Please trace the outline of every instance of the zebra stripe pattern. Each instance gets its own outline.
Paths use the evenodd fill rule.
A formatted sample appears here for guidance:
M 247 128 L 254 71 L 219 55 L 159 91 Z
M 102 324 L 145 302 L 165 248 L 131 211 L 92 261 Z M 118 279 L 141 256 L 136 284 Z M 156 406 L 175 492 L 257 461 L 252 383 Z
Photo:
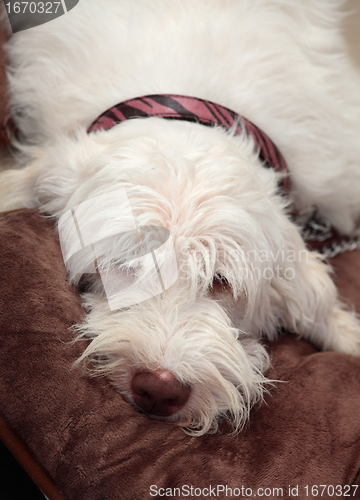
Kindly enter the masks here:
M 290 189 L 290 182 L 288 169 L 285 161 L 279 150 L 266 134 L 249 120 L 229 109 L 213 102 L 197 98 L 179 95 L 167 94 L 159 95 L 149 95 L 128 100 L 111 107 L 96 119 L 88 129 L 88 133 L 100 130 L 107 130 L 126 120 L 135 118 L 156 117 L 194 122 L 207 126 L 221 126 L 227 130 L 232 129 L 235 135 L 246 133 L 253 138 L 256 150 L 265 167 L 273 169 L 284 174 L 279 182 L 284 194 L 288 194 Z

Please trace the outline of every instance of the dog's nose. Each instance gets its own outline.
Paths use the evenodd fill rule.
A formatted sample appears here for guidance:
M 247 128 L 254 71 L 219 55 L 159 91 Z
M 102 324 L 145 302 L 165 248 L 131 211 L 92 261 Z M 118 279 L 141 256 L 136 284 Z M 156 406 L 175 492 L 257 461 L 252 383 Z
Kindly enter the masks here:
M 169 416 L 175 414 L 185 405 L 189 398 L 191 390 L 190 387 L 180 383 L 170 371 L 166 370 L 156 370 L 155 372 L 141 371 L 135 373 L 131 382 L 131 387 L 134 403 L 149 414 L 157 416 Z

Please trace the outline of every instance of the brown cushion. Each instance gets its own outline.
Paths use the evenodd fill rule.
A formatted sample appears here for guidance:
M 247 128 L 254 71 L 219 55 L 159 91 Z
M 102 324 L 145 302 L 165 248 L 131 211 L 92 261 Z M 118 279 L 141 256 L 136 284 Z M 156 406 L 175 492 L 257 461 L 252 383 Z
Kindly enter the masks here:
M 320 353 L 309 344 L 286 335 L 270 346 L 273 366 L 268 376 L 283 381 L 272 388 L 266 402 L 253 410 L 249 427 L 237 437 L 229 437 L 224 426 L 217 435 L 191 438 L 174 425 L 152 421 L 132 408 L 104 379 L 91 379 L 72 365 L 85 345 L 69 343 L 74 338 L 69 328 L 84 317 L 79 295 L 68 283 L 57 236 L 51 220 L 40 216 L 33 210 L 23 210 L 0 215 L 0 411 L 7 423 L 26 445 L 60 490 L 70 499 L 133 499 L 157 498 L 149 493 L 159 493 L 158 488 L 226 486 L 230 488 L 283 488 L 285 498 L 290 485 L 299 487 L 299 498 L 306 498 L 304 486 L 321 484 L 334 485 L 359 484 L 360 454 L 360 359 L 335 353 Z M 356 297 L 359 305 L 360 252 L 355 252 L 333 261 L 342 272 L 338 279 L 348 290 L 350 299 Z M 206 498 L 206 490 L 200 495 L 193 498 Z

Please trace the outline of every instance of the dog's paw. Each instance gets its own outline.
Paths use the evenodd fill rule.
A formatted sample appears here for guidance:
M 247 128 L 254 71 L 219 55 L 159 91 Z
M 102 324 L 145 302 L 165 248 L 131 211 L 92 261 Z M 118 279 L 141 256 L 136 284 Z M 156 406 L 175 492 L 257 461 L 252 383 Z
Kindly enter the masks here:
M 356 356 L 360 356 L 360 321 L 358 316 L 354 312 L 345 310 L 344 308 L 336 306 L 333 310 L 328 326 L 328 330 L 324 344 L 325 349 Z

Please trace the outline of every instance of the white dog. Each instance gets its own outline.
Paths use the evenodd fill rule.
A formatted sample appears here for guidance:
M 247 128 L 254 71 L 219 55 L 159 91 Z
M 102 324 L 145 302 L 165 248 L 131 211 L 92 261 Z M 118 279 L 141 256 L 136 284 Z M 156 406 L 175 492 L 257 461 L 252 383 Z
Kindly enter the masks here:
M 18 168 L 0 176 L 0 209 L 34 207 L 63 221 L 82 206 L 98 241 L 94 275 L 94 246 L 74 254 L 67 262 L 71 283 L 85 283 L 83 300 L 88 313 L 79 331 L 91 341 L 82 359 L 91 359 L 94 372 L 107 374 L 129 402 L 155 418 L 174 422 L 195 435 L 216 431 L 220 417 L 230 419 L 236 432 L 246 423 L 251 406 L 263 397 L 267 381 L 264 375 L 271 362 L 260 338 L 275 339 L 281 328 L 301 334 L 322 349 L 360 355 L 360 322 L 340 303 L 327 266 L 313 253 L 307 251 L 291 211 L 312 212 L 314 207 L 344 235 L 354 232 L 360 213 L 360 78 L 349 62 L 340 30 L 342 0 L 82 0 L 70 13 L 39 27 L 16 33 L 8 43 L 9 79 L 12 113 L 20 135 Z M 112 286 L 122 288 L 122 297 L 151 269 L 150 261 L 140 263 L 135 229 L 149 227 L 165 229 L 166 251 L 157 245 L 159 266 L 163 269 L 173 250 L 177 276 L 160 292 L 145 300 L 133 291 L 131 306 L 111 308 L 104 290 L 106 276 L 111 276 Z M 169 121 L 160 113 L 123 120 L 113 115 L 129 103 L 111 110 L 88 131 L 91 124 L 109 108 L 132 98 L 151 108 L 144 96 L 152 94 L 152 103 L 170 93 L 181 102 L 189 96 L 189 114 Z M 267 167 L 266 146 L 249 131 L 235 113 L 251 121 L 271 138 L 287 162 L 291 184 L 290 195 L 278 187 L 286 183 L 277 149 L 271 150 L 268 157 L 277 156 L 273 169 Z M 196 110 L 210 105 L 215 102 L 214 126 L 208 126 Z M 224 128 L 223 106 L 232 110 L 236 120 Z M 115 207 L 120 193 L 126 193 L 122 202 Z

